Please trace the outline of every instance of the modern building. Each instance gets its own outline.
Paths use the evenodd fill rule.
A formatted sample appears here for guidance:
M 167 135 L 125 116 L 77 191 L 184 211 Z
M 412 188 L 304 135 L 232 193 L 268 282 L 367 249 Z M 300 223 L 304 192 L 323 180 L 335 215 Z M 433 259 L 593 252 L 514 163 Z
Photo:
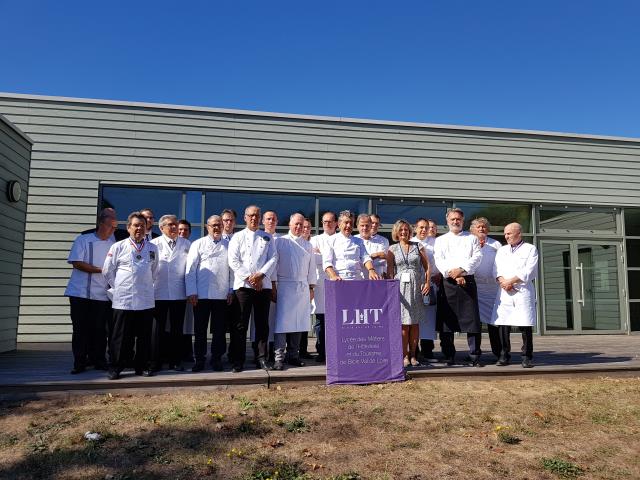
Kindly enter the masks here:
M 524 227 L 527 239 L 539 247 L 541 255 L 539 285 L 539 334 L 628 333 L 640 330 L 640 139 L 296 115 L 168 105 L 12 94 L 0 94 L 0 112 L 33 140 L 18 336 L 20 342 L 69 341 L 71 330 L 68 302 L 63 293 L 71 269 L 65 261 L 72 241 L 79 232 L 93 226 L 99 208 L 112 205 L 122 222 L 131 211 L 149 206 L 158 215 L 174 213 L 193 222 L 194 238 L 202 235 L 206 217 L 229 207 L 241 212 L 250 202 L 277 211 L 284 232 L 291 212 L 303 212 L 319 229 L 319 217 L 324 210 L 379 213 L 386 232 L 397 218 L 433 217 L 445 232 L 445 211 L 452 206 L 462 207 L 468 220 L 481 215 L 490 218 L 497 239 L 505 223 L 519 221 Z
M 32 142 L 23 132 L 0 114 L 0 272 L 0 352 L 15 350 L 17 338 L 20 295 L 26 220 L 28 187 Z

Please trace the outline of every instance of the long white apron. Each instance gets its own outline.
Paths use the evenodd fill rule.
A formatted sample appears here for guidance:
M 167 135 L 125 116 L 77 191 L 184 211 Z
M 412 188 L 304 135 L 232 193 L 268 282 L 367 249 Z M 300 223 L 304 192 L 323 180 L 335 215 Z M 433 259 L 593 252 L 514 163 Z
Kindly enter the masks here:
M 309 287 L 306 282 L 286 281 L 278 281 L 277 302 L 278 308 L 276 308 L 275 333 L 306 332 L 310 330 L 310 316 Z

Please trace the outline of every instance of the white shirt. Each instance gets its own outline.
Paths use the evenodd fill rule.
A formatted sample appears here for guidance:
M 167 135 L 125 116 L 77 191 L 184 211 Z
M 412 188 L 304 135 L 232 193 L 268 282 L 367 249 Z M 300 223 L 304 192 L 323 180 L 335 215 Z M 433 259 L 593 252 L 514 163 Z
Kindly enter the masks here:
M 436 237 L 425 237 L 425 240 L 420 240 L 416 235 L 410 240 L 422 244 L 425 250 L 429 263 L 432 277 L 440 273 L 435 263 L 434 256 L 434 248 Z
M 508 279 L 516 276 L 522 281 L 515 284 L 513 289 L 508 292 L 500 288 L 496 298 L 493 314 L 490 322 L 495 325 L 528 326 L 536 326 L 536 300 L 533 282 L 537 275 L 538 253 L 536 247 L 531 244 L 523 242 L 515 250 L 509 245 L 501 246 L 496 255 L 494 265 L 494 278 L 502 277 Z
M 314 298 L 312 301 L 312 313 L 324 314 L 324 281 L 327 277 L 325 270 L 323 268 L 323 253 L 328 247 L 329 240 L 334 235 L 328 235 L 326 232 L 310 238 L 310 243 L 313 249 L 313 254 L 318 280 L 314 292 Z
M 361 239 L 365 247 L 367 252 L 370 256 L 375 253 L 382 252 L 386 253 L 388 249 L 388 240 L 387 243 L 387 247 L 386 249 L 384 243 L 378 240 L 377 241 L 372 237 L 368 240 L 363 238 L 359 234 L 354 237 Z M 386 258 L 372 258 L 373 266 L 375 270 L 378 275 L 383 276 L 387 269 Z M 368 278 L 368 272 L 364 271 L 363 273 L 366 278 Z M 385 240 L 386 238 L 378 235 L 375 236 Z
M 246 228 L 239 232 L 235 233 L 229 244 L 229 265 L 234 273 L 234 281 L 233 286 L 234 290 L 241 288 L 253 288 L 249 283 L 245 281 L 248 277 L 255 273 L 259 272 L 263 274 L 262 285 L 262 289 L 271 289 L 271 283 L 278 259 L 274 240 L 271 235 L 260 230 L 254 232 Z
M 277 274 L 277 282 L 289 281 L 306 283 L 308 285 L 315 285 L 317 282 L 317 276 L 311 243 L 303 238 L 294 236 L 292 233 L 279 237 L 275 243 L 278 255 Z
M 387 238 L 378 234 L 376 234 L 371 237 L 370 241 L 381 246 L 384 253 L 388 252 L 389 246 L 389 242 Z M 386 272 L 387 268 L 386 258 L 381 258 L 379 259 L 372 259 L 374 267 L 377 273 Z
M 83 262 L 98 267 L 102 268 L 109 249 L 115 242 L 114 234 L 105 240 L 101 240 L 94 232 L 78 236 L 74 241 L 68 257 L 67 262 L 71 264 L 76 261 Z M 101 273 L 89 273 L 73 268 L 67 287 L 65 291 L 64 295 L 103 301 L 108 301 L 109 299 L 107 294 L 108 286 L 107 282 Z
M 172 240 L 164 234 L 150 241 L 158 248 L 159 260 L 156 280 L 154 286 L 156 300 L 182 300 L 186 298 L 185 279 L 185 274 L 187 258 L 191 244 L 189 240 L 178 236 L 173 250 L 168 243 Z
M 185 279 L 187 296 L 197 295 L 199 299 L 206 299 L 217 300 L 226 299 L 228 294 L 233 291 L 233 273 L 229 267 L 228 256 L 229 241 L 221 238 L 218 242 L 208 235 L 195 241 L 191 245 L 187 259 Z
M 494 263 L 497 251 L 502 246 L 500 242 L 487 236 L 485 244 L 481 247 L 482 259 L 476 270 L 474 275 L 475 277 L 476 283 L 485 283 L 496 284 L 495 276 L 493 275 Z
M 154 284 L 158 263 L 158 248 L 150 242 L 144 241 L 141 249 L 137 250 L 132 239 L 128 238 L 112 245 L 108 253 L 103 266 L 103 274 L 113 289 L 112 308 L 123 310 L 144 310 L 154 308 L 155 304 L 154 296 Z
M 457 235 L 452 232 L 449 232 L 437 238 L 434 247 L 434 256 L 435 264 L 440 272 L 446 277 L 451 269 L 461 268 L 467 272 L 467 275 L 473 275 L 481 261 L 482 257 L 482 253 L 477 238 L 473 235 L 466 231 L 462 231 Z
M 327 243 L 327 247 L 323 252 L 323 267 L 325 270 L 332 265 L 339 277 L 346 280 L 363 279 L 364 264 L 371 259 L 362 240 L 353 236 L 346 237 L 343 233 L 339 233 L 330 237 Z

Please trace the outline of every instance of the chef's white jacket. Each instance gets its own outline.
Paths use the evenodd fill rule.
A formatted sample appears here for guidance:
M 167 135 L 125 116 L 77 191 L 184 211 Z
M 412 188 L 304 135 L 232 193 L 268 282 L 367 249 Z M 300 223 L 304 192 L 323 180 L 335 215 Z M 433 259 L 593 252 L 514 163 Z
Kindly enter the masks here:
M 482 254 L 478 240 L 475 236 L 466 231 L 463 231 L 456 235 L 451 231 L 437 238 L 434 247 L 434 256 L 435 264 L 440 272 L 447 277 L 450 270 L 457 268 L 461 268 L 467 272 L 467 275 L 474 275 L 478 266 L 482 259 Z
M 274 240 L 270 234 L 260 230 L 254 232 L 246 228 L 239 232 L 235 233 L 229 244 L 229 265 L 234 273 L 234 278 L 233 289 L 236 290 L 240 288 L 254 288 L 245 280 L 254 273 L 260 272 L 264 275 L 262 282 L 262 289 L 271 289 L 271 283 L 275 272 L 277 261 L 277 253 Z
M 169 244 L 170 238 L 165 235 L 162 235 L 150 241 L 158 248 L 159 260 L 157 274 L 154 286 L 156 300 L 182 300 L 186 298 L 185 279 L 186 264 L 191 242 L 185 238 L 177 237 L 175 247 L 172 249 Z
M 115 239 L 113 235 L 105 240 L 101 240 L 94 232 L 80 235 L 75 240 L 70 251 L 67 262 L 71 264 L 78 261 L 102 268 L 106 257 L 111 246 L 115 243 Z M 85 272 L 74 267 L 64 295 L 102 301 L 109 301 L 107 291 L 109 287 L 104 277 L 101 273 L 91 273 Z
M 135 248 L 132 239 L 128 238 L 112 245 L 108 253 L 103 266 L 102 272 L 112 289 L 112 308 L 122 310 L 142 310 L 151 309 L 155 307 L 154 282 L 156 277 L 158 262 L 158 251 L 157 246 L 146 240 L 139 251 Z
M 351 235 L 347 237 L 343 233 L 338 233 L 330 237 L 327 243 L 327 248 L 323 252 L 323 267 L 325 270 L 332 265 L 339 277 L 345 280 L 351 280 L 364 279 L 364 264 L 371 259 L 362 240 Z
M 229 241 L 222 238 L 216 242 L 211 236 L 208 235 L 192 242 L 186 264 L 186 286 L 187 296 L 197 295 L 199 299 L 221 300 L 226 299 L 228 294 L 232 293 L 233 281 L 233 273 L 229 267 L 228 256 Z

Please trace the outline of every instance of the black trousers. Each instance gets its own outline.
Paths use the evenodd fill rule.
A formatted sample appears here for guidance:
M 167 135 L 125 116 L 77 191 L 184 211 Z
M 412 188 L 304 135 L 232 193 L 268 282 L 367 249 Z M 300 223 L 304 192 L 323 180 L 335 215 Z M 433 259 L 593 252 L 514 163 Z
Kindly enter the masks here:
M 238 300 L 235 294 L 232 298 L 232 302 L 227 306 L 225 317 L 225 331 L 231 334 L 231 332 L 234 327 L 238 322 L 240 317 L 240 308 Z M 233 359 L 230 350 L 227 355 L 229 361 L 233 364 Z
M 233 326 L 230 333 L 230 339 L 229 352 L 234 366 L 243 367 L 246 357 L 246 338 L 248 326 L 252 311 L 253 315 L 255 328 L 255 339 L 257 346 L 257 360 L 268 360 L 268 346 L 269 326 L 268 322 L 271 297 L 271 289 L 265 289 L 258 291 L 248 288 L 241 288 L 235 291 L 235 295 L 238 300 L 240 311 L 240 317 Z
M 487 326 L 491 348 L 493 355 L 497 358 L 501 358 L 502 342 L 500 336 L 500 327 L 495 325 L 487 324 Z
M 160 369 L 165 360 L 172 365 L 176 365 L 181 363 L 181 343 L 186 305 L 186 300 L 155 300 L 154 319 L 152 333 L 151 358 L 154 369 Z M 170 329 L 168 333 L 166 331 L 167 318 L 169 319 Z
M 509 361 L 511 357 L 511 344 L 510 340 L 511 326 L 500 325 L 500 326 L 489 325 L 489 331 L 494 330 L 494 334 L 497 342 L 495 351 L 492 343 L 492 349 L 494 354 L 498 351 L 496 357 Z M 532 333 L 533 327 L 519 327 L 518 328 L 522 335 L 522 348 L 521 350 L 523 358 L 527 357 L 530 361 L 533 356 L 533 337 Z
M 429 339 L 420 339 L 420 350 L 424 358 L 433 358 L 433 352 L 435 345 L 434 346 L 434 341 Z
M 325 314 L 321 314 L 315 313 L 315 320 L 314 329 L 316 336 L 316 344 L 315 344 L 318 355 L 322 358 L 326 357 L 325 342 Z
M 443 356 L 448 359 L 454 359 L 456 354 L 456 350 L 454 342 L 454 332 L 440 332 L 440 343 Z M 472 361 L 475 361 L 479 359 L 481 355 L 481 333 L 467 333 L 467 342 L 469 349 L 469 355 Z
M 227 312 L 227 303 L 225 299 L 199 299 L 194 309 L 194 331 L 195 337 L 194 350 L 194 354 L 196 362 L 203 362 L 206 360 L 207 348 L 207 342 L 209 322 L 211 321 L 212 342 L 211 345 L 211 361 L 214 362 L 220 361 L 222 356 L 226 350 L 226 328 L 225 324 Z
M 306 331 L 304 332 L 300 332 L 299 353 L 300 356 L 304 356 L 308 355 L 308 332 Z
M 108 327 L 112 313 L 111 302 L 71 296 L 69 300 L 70 304 L 70 314 L 72 322 L 72 350 L 74 358 L 74 367 L 83 368 L 90 364 L 101 367 L 107 364 L 105 356 L 107 344 Z
M 134 366 L 136 371 L 141 371 L 149 368 L 152 326 L 153 322 L 153 309 L 141 310 L 125 310 L 113 309 L 113 314 L 110 329 L 109 349 L 111 358 L 111 369 L 120 372 L 125 368 L 126 364 L 132 360 L 130 357 L 135 346 L 135 361 Z

